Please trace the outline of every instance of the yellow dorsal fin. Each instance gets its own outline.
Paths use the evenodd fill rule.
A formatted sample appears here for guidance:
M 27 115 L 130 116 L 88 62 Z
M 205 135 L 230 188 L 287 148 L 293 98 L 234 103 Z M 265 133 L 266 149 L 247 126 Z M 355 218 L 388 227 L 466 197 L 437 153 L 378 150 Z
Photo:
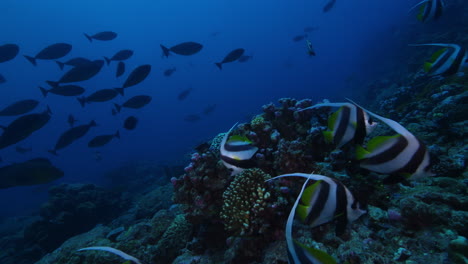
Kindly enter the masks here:
M 335 125 L 338 118 L 341 112 L 343 107 L 340 107 L 339 110 L 338 110 L 331 115 L 330 116 L 328 120 L 328 126 L 329 130 L 333 130 L 332 131 L 335 129 Z
M 369 152 L 373 152 L 374 151 L 378 148 L 386 143 L 390 140 L 392 140 L 400 136 L 402 136 L 398 134 L 391 136 L 378 136 L 371 139 L 367 144 L 367 148 Z
M 419 21 L 423 21 L 423 17 L 424 13 L 427 3 L 423 4 L 420 7 L 419 12 L 417 16 L 417 18 Z
M 425 62 L 423 66 L 423 68 L 425 72 L 429 72 L 431 69 L 433 64 L 429 62 Z
M 322 132 L 326 142 L 328 143 L 332 143 L 333 141 L 333 132 L 331 131 L 324 131 Z
M 335 259 L 324 251 L 311 247 L 309 247 L 301 243 L 296 240 L 294 240 L 294 243 L 299 246 L 299 247 L 305 251 L 306 251 L 316 260 L 320 263 L 325 264 L 335 264 L 337 263 Z M 312 260 L 310 260 L 311 262 L 309 263 L 312 263 Z
M 319 186 L 321 184 L 322 180 L 318 180 L 313 184 L 307 187 L 304 191 L 301 197 L 301 201 L 304 205 L 309 206 L 311 206 L 310 205 L 312 198 L 313 195 Z
M 368 153 L 369 154 L 371 153 L 362 147 L 363 146 L 358 145 L 356 147 L 356 158 L 357 160 L 361 160 L 367 157 Z
M 234 135 L 230 137 L 229 136 L 228 143 L 236 142 L 234 141 L 239 141 L 248 143 L 252 143 L 246 136 Z
M 302 222 L 305 222 L 306 219 L 308 214 L 308 210 L 309 206 L 305 206 L 305 205 L 298 204 L 296 210 L 296 212 L 299 218 Z
M 431 56 L 430 61 L 432 63 L 434 63 L 443 53 L 447 51 L 447 48 L 443 48 L 437 51 Z

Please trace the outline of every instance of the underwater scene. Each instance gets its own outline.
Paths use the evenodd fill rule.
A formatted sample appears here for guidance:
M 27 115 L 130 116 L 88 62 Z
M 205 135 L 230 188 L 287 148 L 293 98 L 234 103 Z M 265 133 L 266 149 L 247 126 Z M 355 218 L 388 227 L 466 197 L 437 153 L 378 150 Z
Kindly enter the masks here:
M 61 1 L 1 0 L 0 5 L 0 143 L 0 263 L 5 264 L 231 264 L 399 264 L 468 264 L 468 0 L 403 0 L 381 1 L 311 0 L 271 1 L 101 0 Z

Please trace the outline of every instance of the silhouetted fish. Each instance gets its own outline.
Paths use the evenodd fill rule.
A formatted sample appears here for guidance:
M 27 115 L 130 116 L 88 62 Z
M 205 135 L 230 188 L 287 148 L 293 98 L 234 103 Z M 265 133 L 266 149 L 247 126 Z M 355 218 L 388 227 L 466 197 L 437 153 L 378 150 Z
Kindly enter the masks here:
M 46 81 L 50 86 L 55 87 L 59 86 L 59 84 L 64 83 L 70 83 L 84 81 L 89 79 L 93 77 L 100 72 L 104 62 L 103 60 L 95 60 L 90 63 L 86 63 L 71 69 L 67 72 L 56 82 L 52 81 Z
M 117 66 L 116 75 L 117 78 L 123 75 L 125 71 L 125 66 L 124 62 L 120 61 Z
M 137 109 L 141 108 L 151 102 L 152 98 L 151 96 L 143 95 L 137 95 L 139 96 L 135 96 L 129 99 L 121 105 L 115 104 L 117 103 L 114 104 L 116 111 L 116 113 L 120 113 L 122 107 Z
M 176 70 L 176 68 L 174 67 L 172 68 L 166 69 L 163 74 L 168 77 L 172 75 Z
M 27 186 L 47 183 L 63 177 L 64 175 L 63 171 L 53 166 L 49 160 L 44 158 L 36 158 L 20 163 L 16 163 L 11 165 L 5 166 L 0 168 L 0 189 L 3 189 L 18 186 Z
M 107 144 L 115 137 L 120 139 L 120 134 L 118 130 L 115 134 L 107 135 L 102 135 L 94 137 L 91 141 L 88 142 L 88 147 L 94 148 L 95 147 L 99 147 L 103 146 Z
M 0 84 L 2 84 L 6 82 L 6 80 L 2 74 L 0 74 Z
M 305 35 L 299 35 L 294 37 L 293 40 L 294 42 L 298 42 L 304 40 L 307 36 L 307 34 L 303 34 Z
M 221 71 L 222 69 L 222 64 L 227 63 L 233 62 L 237 60 L 244 54 L 245 50 L 241 48 L 237 49 L 236 49 L 227 54 L 221 62 L 215 64 Z
M 71 128 L 63 133 L 59 138 L 53 150 L 49 150 L 49 154 L 50 153 L 54 155 L 57 155 L 57 151 L 66 147 L 78 139 L 82 137 L 88 132 L 90 128 L 96 126 L 96 124 L 94 120 L 93 120 L 88 124 L 82 125 Z
M 91 43 L 93 39 L 103 41 L 109 41 L 114 39 L 117 37 L 117 33 L 110 31 L 103 31 L 90 36 L 89 34 L 84 33 L 85 36 Z
M 7 44 L 0 46 L 0 63 L 2 63 L 8 61 L 9 61 L 15 58 L 19 52 L 19 46 L 15 44 Z
M 149 74 L 151 70 L 151 65 L 146 64 L 148 65 L 142 65 L 136 68 L 130 73 L 125 82 L 122 88 L 117 88 L 117 89 L 123 96 L 123 89 L 126 88 L 137 85 L 138 84 L 145 80 L 146 78 Z
M 33 57 L 25 55 L 23 56 L 35 66 L 37 65 L 36 61 L 37 59 L 46 60 L 55 60 L 61 58 L 65 56 L 71 51 L 72 47 L 72 45 L 65 43 L 57 43 L 49 46 L 43 49 L 37 54 Z
M 213 105 L 210 105 L 204 108 L 203 110 L 203 114 L 207 115 L 211 113 L 215 110 L 217 105 L 215 104 L 211 104 Z
M 56 61 L 56 62 L 61 70 L 63 70 L 64 66 L 66 65 L 75 67 L 83 65 L 89 63 L 93 62 L 92 61 L 88 59 L 80 57 L 75 57 L 77 58 L 73 58 L 65 62 Z
M 162 45 L 160 45 L 163 51 L 164 56 L 168 57 L 170 52 L 172 52 L 180 55 L 189 56 L 198 53 L 203 47 L 204 46 L 200 44 L 195 42 L 184 42 L 169 48 L 169 49 Z
M 52 88 L 48 90 L 42 87 L 39 87 L 44 97 L 46 97 L 49 92 L 57 95 L 68 96 L 76 96 L 80 95 L 85 92 L 85 89 L 79 86 L 75 85 L 62 85 L 64 86 L 59 86 Z
M 97 91 L 90 95 L 86 97 L 79 97 L 77 98 L 80 103 L 82 107 L 84 107 L 86 103 L 95 102 L 105 102 L 111 100 L 117 96 L 118 94 L 118 90 L 116 89 L 103 89 Z
M 323 12 L 329 12 L 334 6 L 336 2 L 336 0 L 330 0 L 323 8 Z
M 0 116 L 12 116 L 21 115 L 29 112 L 36 108 L 39 103 L 38 101 L 30 99 L 26 100 L 24 100 L 18 101 L 6 107 L 0 111 Z
M 184 117 L 185 122 L 186 121 L 191 122 L 195 122 L 200 120 L 202 118 L 199 115 L 195 114 L 191 114 Z
M 191 87 L 187 89 L 186 89 L 179 93 L 177 98 L 179 99 L 177 100 L 181 100 L 179 101 L 186 99 L 189 94 L 191 93 L 192 89 L 192 87 Z
M 245 62 L 246 62 L 252 59 L 254 57 L 250 55 L 244 55 L 242 56 L 237 60 L 242 63 Z
M 6 127 L 1 127 L 5 130 L 0 138 L 0 149 L 7 147 L 23 140 L 28 137 L 34 132 L 38 130 L 44 126 L 50 119 L 50 115 L 51 113 L 48 107 L 47 110 L 42 113 L 38 113 L 25 115 L 18 118 Z
M 16 146 L 15 148 L 16 152 L 21 153 L 19 154 L 24 154 L 28 152 L 31 152 L 32 150 L 32 148 L 31 147 L 27 148 L 27 147 Z
M 132 130 L 135 129 L 138 122 L 138 119 L 136 117 L 132 116 L 128 117 L 124 122 L 124 123 L 123 127 L 128 130 Z
M 71 114 L 70 114 L 67 119 L 68 124 L 69 122 L 70 127 L 73 127 L 75 122 L 79 120 L 75 119 L 73 115 Z
M 121 61 L 129 59 L 133 54 L 134 53 L 132 50 L 124 49 L 126 50 L 121 50 L 119 51 L 110 58 L 106 57 L 103 58 L 107 61 L 107 65 L 109 65 L 111 61 Z

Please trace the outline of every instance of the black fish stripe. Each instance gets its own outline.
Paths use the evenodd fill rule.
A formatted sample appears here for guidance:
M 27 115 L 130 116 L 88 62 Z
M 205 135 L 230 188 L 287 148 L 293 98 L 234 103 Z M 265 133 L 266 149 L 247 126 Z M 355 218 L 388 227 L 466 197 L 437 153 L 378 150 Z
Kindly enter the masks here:
M 256 147 L 254 147 L 254 146 L 249 143 L 244 144 L 240 145 L 235 145 L 227 143 L 224 146 L 224 148 L 226 151 L 235 152 L 245 151 L 250 150 Z
M 239 160 L 233 159 L 229 157 L 222 155 L 221 154 L 221 159 L 227 163 L 229 164 L 237 167 L 246 169 L 255 167 L 257 165 L 255 161 L 251 159 L 247 160 Z
M 343 138 L 349 123 L 350 119 L 350 108 L 347 106 L 343 106 L 341 112 L 339 116 L 338 126 L 336 129 L 336 131 L 334 137 L 334 142 L 335 144 L 339 144 Z
M 465 55 L 466 51 L 465 48 L 461 47 L 455 59 L 447 71 L 444 72 L 443 75 L 446 76 L 452 75 L 457 73 L 459 69 L 461 64 L 463 63 L 463 59 Z
M 357 120 L 356 125 L 356 129 L 354 137 L 354 140 L 356 144 L 362 144 L 364 141 L 366 134 L 366 123 L 363 109 L 360 109 L 362 108 L 356 106 L 356 113 L 357 117 L 356 118 Z
M 336 234 L 341 235 L 345 230 L 348 218 L 347 216 L 347 212 L 346 208 L 348 203 L 346 193 L 345 187 L 340 183 L 336 181 L 333 182 L 335 182 L 337 186 L 336 193 L 336 205 L 334 215 L 334 217 L 338 217 L 337 220 L 338 220 L 336 228 Z
M 294 243 L 294 249 L 296 253 L 296 255 L 299 261 L 299 263 L 295 263 L 291 262 L 289 263 L 298 264 L 313 264 L 313 262 L 309 259 L 307 255 L 305 254 L 306 250 L 296 243 Z
M 385 163 L 390 161 L 394 159 L 402 152 L 403 152 L 408 145 L 408 142 L 406 138 L 402 136 L 398 136 L 397 141 L 389 148 L 380 153 L 365 159 L 362 161 L 367 165 L 377 165 Z
M 417 150 L 413 155 L 409 161 L 401 168 L 389 174 L 395 173 L 397 174 L 406 173 L 413 174 L 418 168 L 422 163 L 424 161 L 425 155 L 427 151 L 426 147 L 418 140 L 417 139 L 418 145 L 419 145 Z
M 330 186 L 328 182 L 322 181 L 321 183 L 321 187 L 315 203 L 312 207 L 311 211 L 310 211 L 305 220 L 305 223 L 310 224 L 312 224 L 321 214 L 325 206 L 329 201 L 328 200 L 329 193 L 330 191 Z
M 449 59 L 452 55 L 455 50 L 453 47 L 445 47 L 448 49 L 446 53 L 445 53 L 443 57 L 438 60 L 437 63 L 436 63 L 431 66 L 431 71 L 430 69 L 429 74 L 431 74 L 436 71 L 444 65 Z

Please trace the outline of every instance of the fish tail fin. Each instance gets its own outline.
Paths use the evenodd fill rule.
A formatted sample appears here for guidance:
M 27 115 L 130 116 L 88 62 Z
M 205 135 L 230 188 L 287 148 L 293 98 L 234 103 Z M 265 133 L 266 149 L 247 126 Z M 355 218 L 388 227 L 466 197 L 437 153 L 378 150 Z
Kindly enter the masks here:
M 222 63 L 215 63 L 216 66 L 221 70 L 222 70 Z
M 166 56 L 166 59 L 169 55 L 170 50 L 166 47 L 161 44 L 160 45 L 160 46 L 163 52 L 164 56 Z
M 105 62 L 106 60 L 107 65 L 109 65 L 111 61 L 111 59 L 109 59 L 109 58 L 104 56 Z
M 92 120 L 89 125 L 91 127 L 97 126 L 97 123 L 93 120 Z
M 41 91 L 44 97 L 46 97 L 49 91 L 42 87 L 39 87 L 39 88 Z
M 82 107 L 84 107 L 86 102 L 86 97 L 78 97 L 77 99 Z
M 36 60 L 35 58 L 30 56 L 24 55 L 25 58 L 31 63 L 35 66 L 37 66 Z
M 84 36 L 91 42 L 92 42 L 92 37 L 85 33 L 84 32 Z
M 122 106 L 117 104 L 118 103 L 114 103 L 115 108 L 117 113 L 120 113 Z
M 55 88 L 59 86 L 59 82 L 50 81 L 46 81 L 48 85 L 49 84 L 51 87 Z
M 117 129 L 117 131 L 114 136 L 119 139 L 120 139 L 120 133 Z
M 57 64 L 61 70 L 63 70 L 65 63 L 58 61 L 56 61 Z
M 50 150 L 48 150 L 49 153 L 55 156 L 58 156 L 58 154 L 56 150 L 54 149 Z
M 124 96 L 124 88 L 115 88 L 116 91 L 122 96 Z

